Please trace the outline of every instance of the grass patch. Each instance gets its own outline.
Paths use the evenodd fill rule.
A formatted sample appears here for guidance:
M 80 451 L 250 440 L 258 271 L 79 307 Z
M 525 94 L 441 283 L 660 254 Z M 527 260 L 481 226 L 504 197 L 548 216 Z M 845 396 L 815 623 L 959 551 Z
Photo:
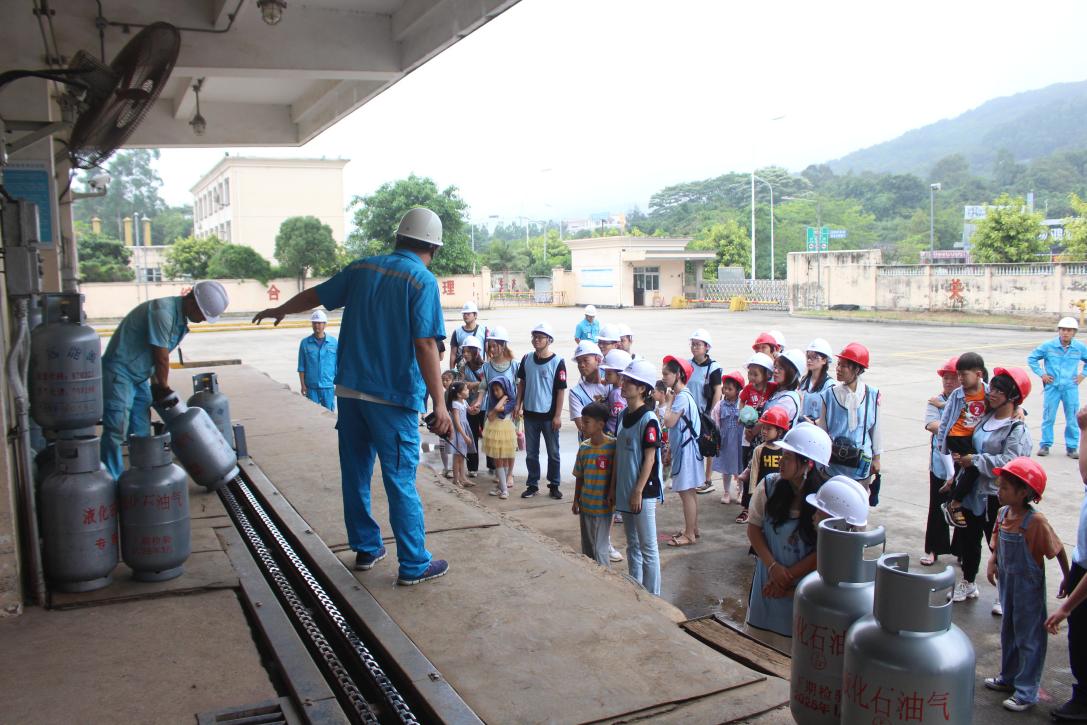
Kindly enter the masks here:
M 925 322 L 952 325 L 970 325 L 987 324 L 1049 328 L 1055 325 L 1054 316 L 1022 315 L 1009 315 L 948 311 L 867 310 L 846 311 L 828 310 L 810 310 L 794 312 L 795 317 L 854 319 L 861 321 L 880 320 L 891 320 L 909 322 Z

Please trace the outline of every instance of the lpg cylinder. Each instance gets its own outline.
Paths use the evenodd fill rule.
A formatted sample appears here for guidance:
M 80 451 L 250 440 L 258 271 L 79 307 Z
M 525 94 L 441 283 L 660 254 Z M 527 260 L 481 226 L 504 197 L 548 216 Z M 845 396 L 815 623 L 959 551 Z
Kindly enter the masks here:
M 880 558 L 877 567 L 873 613 L 859 619 L 847 633 L 842 689 L 843 723 L 872 723 L 936 722 L 966 724 L 972 722 L 975 678 L 975 654 L 970 640 L 952 621 L 952 604 L 948 595 L 957 577 L 950 566 L 940 573 L 926 574 L 909 572 L 909 554 L 887 554 Z
M 194 394 L 187 400 L 187 405 L 191 407 L 198 407 L 206 411 L 232 449 L 235 445 L 228 398 L 220 392 L 216 372 L 205 372 L 193 376 L 193 384 Z
M 142 581 L 164 581 L 182 575 L 184 563 L 191 553 L 191 538 L 188 490 L 188 478 L 182 468 L 174 464 L 169 433 L 144 437 L 130 436 L 128 443 L 130 468 L 123 473 L 118 482 L 120 505 L 121 546 L 122 559 L 133 571 L 133 578 Z
M 216 490 L 222 485 L 237 476 L 239 472 L 236 455 L 206 412 L 200 408 L 190 408 L 181 401 L 175 391 L 161 400 L 154 402 L 154 407 L 164 422 L 171 436 L 173 451 L 181 465 L 196 483 L 210 490 Z
M 82 295 L 76 294 L 47 295 L 51 299 L 42 305 L 43 323 L 34 329 L 31 336 L 30 379 L 31 416 L 43 429 L 62 430 L 96 425 L 103 415 L 101 355 L 100 337 L 91 326 L 83 324 Z
M 55 469 L 43 483 L 41 490 L 41 512 L 45 567 L 48 578 L 57 590 L 70 592 L 92 591 L 108 585 L 118 561 L 117 484 L 101 464 L 99 454 L 99 437 L 57 440 L 55 450 Z
M 817 570 L 809 574 L 797 585 L 794 597 L 791 679 L 791 711 L 796 722 L 800 725 L 840 723 L 844 646 L 848 629 L 858 619 L 872 612 L 877 559 L 864 557 L 866 549 L 885 544 L 885 529 L 881 527 L 868 531 L 852 531 L 844 518 L 831 518 L 820 522 L 818 529 L 817 554 Z

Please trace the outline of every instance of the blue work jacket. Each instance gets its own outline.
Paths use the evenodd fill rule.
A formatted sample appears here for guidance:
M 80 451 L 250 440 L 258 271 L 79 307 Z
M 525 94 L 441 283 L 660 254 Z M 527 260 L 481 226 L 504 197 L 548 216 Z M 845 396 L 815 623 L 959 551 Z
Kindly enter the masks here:
M 183 311 L 183 299 L 180 295 L 149 300 L 138 305 L 129 312 L 115 330 L 102 357 L 103 364 L 116 374 L 120 374 L 134 382 L 142 382 L 150 378 L 154 370 L 151 346 L 160 347 L 170 351 L 176 347 L 188 331 L 187 321 Z
M 1031 370 L 1040 377 L 1047 374 L 1054 378 L 1053 384 L 1059 389 L 1076 386 L 1076 378 L 1080 371 L 1080 362 L 1087 363 L 1087 345 L 1073 338 L 1068 347 L 1063 347 L 1058 336 L 1043 343 L 1034 349 L 1027 358 Z
M 336 360 L 337 356 L 338 342 L 336 338 L 326 334 L 321 344 L 313 334 L 300 341 L 298 356 L 298 372 L 303 373 L 303 378 L 307 388 L 333 388 L 335 384 L 335 377 L 337 366 Z

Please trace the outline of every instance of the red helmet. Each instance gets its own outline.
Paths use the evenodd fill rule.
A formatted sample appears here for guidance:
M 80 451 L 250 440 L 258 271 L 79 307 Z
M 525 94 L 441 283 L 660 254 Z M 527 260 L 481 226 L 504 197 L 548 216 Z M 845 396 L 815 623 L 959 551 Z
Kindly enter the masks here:
M 757 337 L 752 346 L 753 350 L 758 351 L 758 346 L 763 344 L 768 345 L 773 349 L 777 349 L 779 345 L 775 337 L 768 332 L 762 332 Z
M 689 381 L 693 374 L 693 366 L 689 360 L 669 355 L 664 357 L 663 361 L 663 365 L 667 365 L 668 363 L 673 361 L 677 363 L 685 374 L 685 381 Z
M 956 356 L 951 358 L 940 368 L 936 371 L 938 376 L 942 377 L 943 375 L 948 373 L 955 374 L 957 371 L 957 366 L 958 356 Z
M 736 370 L 722 376 L 722 382 L 725 380 L 733 380 L 741 390 L 746 386 L 747 383 L 742 371 Z
M 1046 487 L 1047 477 L 1043 468 L 1035 461 L 1028 457 L 1018 457 L 1001 467 L 994 467 L 993 472 L 998 476 L 1003 473 L 1013 476 L 1023 482 L 1036 493 L 1035 501 L 1039 501 Z
M 760 423 L 774 426 L 784 431 L 788 431 L 790 427 L 789 417 L 784 408 L 778 406 L 770 408 L 763 413 L 759 419 Z
M 864 345 L 855 342 L 851 342 L 844 347 L 837 357 L 840 359 L 845 359 L 858 365 L 865 369 L 869 368 L 870 357 L 868 349 Z
M 1020 392 L 1020 404 L 1025 401 L 1032 389 L 1032 385 L 1029 377 L 1025 370 L 1021 368 L 1008 368 L 996 367 L 993 371 L 993 376 L 1005 375 L 1009 377 L 1014 381 Z

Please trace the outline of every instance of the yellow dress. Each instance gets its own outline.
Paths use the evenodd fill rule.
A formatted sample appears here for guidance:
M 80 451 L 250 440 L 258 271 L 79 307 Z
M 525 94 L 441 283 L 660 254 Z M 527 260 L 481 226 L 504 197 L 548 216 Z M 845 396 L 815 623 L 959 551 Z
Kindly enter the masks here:
M 511 419 L 507 418 L 486 419 L 483 434 L 483 445 L 486 456 L 497 459 L 510 459 L 514 457 L 517 449 L 515 428 Z

